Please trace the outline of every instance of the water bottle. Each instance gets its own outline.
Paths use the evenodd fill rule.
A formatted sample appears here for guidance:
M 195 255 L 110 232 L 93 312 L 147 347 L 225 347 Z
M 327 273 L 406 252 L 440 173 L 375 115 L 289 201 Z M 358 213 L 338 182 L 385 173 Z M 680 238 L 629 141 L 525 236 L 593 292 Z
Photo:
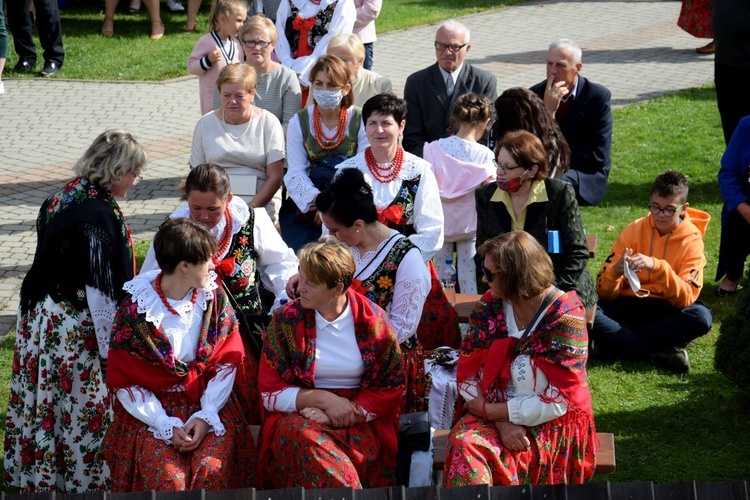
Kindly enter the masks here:
M 440 277 L 442 286 L 445 294 L 450 304 L 454 305 L 456 301 L 455 298 L 455 284 L 457 280 L 457 272 L 453 264 L 452 258 L 447 258 L 445 262 L 445 266 Z

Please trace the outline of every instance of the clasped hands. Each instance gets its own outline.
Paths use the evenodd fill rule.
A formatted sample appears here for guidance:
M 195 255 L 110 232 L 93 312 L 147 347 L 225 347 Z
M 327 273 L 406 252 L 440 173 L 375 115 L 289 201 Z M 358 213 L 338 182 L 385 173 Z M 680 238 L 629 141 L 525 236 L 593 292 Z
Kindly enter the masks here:
M 310 420 L 318 423 L 327 425 L 333 428 L 345 428 L 355 424 L 364 422 L 366 418 L 362 409 L 358 404 L 352 401 L 330 393 L 330 395 L 320 407 L 306 407 L 299 411 L 302 416 Z
M 507 404 L 503 403 L 487 403 L 483 397 L 480 396 L 466 403 L 466 407 L 470 414 L 474 416 L 479 417 L 486 421 L 493 423 L 499 433 L 502 444 L 508 449 L 512 451 L 521 451 L 529 449 L 531 444 L 525 427 L 507 421 Z M 505 408 L 503 412 L 503 405 Z
M 172 445 L 178 452 L 183 453 L 191 452 L 197 449 L 209 431 L 209 424 L 200 418 L 196 418 L 183 427 L 173 427 Z

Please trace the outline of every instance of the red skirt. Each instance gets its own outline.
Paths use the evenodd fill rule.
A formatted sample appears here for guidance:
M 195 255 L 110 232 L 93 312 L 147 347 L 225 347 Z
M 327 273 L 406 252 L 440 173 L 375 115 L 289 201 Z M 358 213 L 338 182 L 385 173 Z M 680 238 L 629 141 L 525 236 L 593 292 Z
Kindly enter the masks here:
M 235 393 L 238 399 L 244 415 L 249 425 L 261 425 L 261 399 L 258 386 L 259 368 L 259 362 L 254 356 L 243 336 L 243 345 L 245 348 L 245 356 L 243 364 L 238 367 L 235 382 Z
M 282 415 L 269 429 L 269 421 L 265 422 L 261 433 L 271 432 L 268 448 L 260 459 L 263 471 L 262 481 L 266 489 L 298 487 L 314 489 L 349 487 L 358 489 L 384 487 L 396 485 L 396 450 L 386 450 L 379 435 L 377 420 L 339 429 L 312 422 L 296 412 Z M 347 398 L 347 390 L 336 390 L 337 395 Z
M 522 451 L 511 451 L 505 448 L 494 424 L 468 414 L 461 418 L 453 428 L 449 438 L 444 471 L 443 486 L 448 487 L 487 484 L 491 486 L 529 484 L 580 484 L 594 475 L 595 468 L 596 436 L 593 417 L 583 412 L 570 411 L 561 417 L 537 426 L 527 428 L 527 436 L 531 442 L 530 449 Z
M 227 432 L 222 436 L 216 436 L 214 432 L 209 432 L 195 451 L 181 454 L 171 445 L 155 437 L 145 424 L 126 411 L 119 401 L 115 400 L 115 420 L 105 436 L 102 449 L 111 472 L 109 490 L 115 492 L 127 492 L 153 490 L 160 492 L 199 489 L 214 490 L 225 490 L 245 488 L 253 486 L 256 462 L 256 453 L 249 427 L 233 393 L 219 414 Z M 167 392 L 159 394 L 160 402 L 168 415 L 178 417 L 185 421 L 194 413 L 200 410 L 200 402 L 190 402 L 184 392 Z
M 418 341 L 415 347 L 411 348 L 401 346 L 404 362 L 406 386 L 402 411 L 404 413 L 418 412 L 427 410 L 426 403 L 426 390 L 425 367 L 424 365 L 425 355 L 421 345 Z
M 690 34 L 698 38 L 714 38 L 712 25 L 711 25 L 713 6 L 713 0 L 683 0 L 682 4 L 682 8 L 677 22 L 678 26 Z
M 461 343 L 461 337 L 457 313 L 454 308 L 449 302 L 443 290 L 433 262 L 429 260 L 428 265 L 431 277 L 431 288 L 426 298 L 422 313 L 422 317 L 417 329 L 417 336 L 420 343 L 427 352 L 439 347 L 445 346 L 459 348 Z

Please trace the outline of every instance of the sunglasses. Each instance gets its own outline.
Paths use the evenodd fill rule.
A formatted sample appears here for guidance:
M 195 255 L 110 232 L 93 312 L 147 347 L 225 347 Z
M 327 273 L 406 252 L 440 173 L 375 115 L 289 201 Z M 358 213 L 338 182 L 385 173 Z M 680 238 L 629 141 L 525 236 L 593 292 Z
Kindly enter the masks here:
M 482 263 L 482 271 L 484 276 L 487 281 L 488 282 L 492 282 L 494 278 L 494 275 L 500 272 L 498 269 L 492 270 L 488 269 L 485 265 L 486 264 Z

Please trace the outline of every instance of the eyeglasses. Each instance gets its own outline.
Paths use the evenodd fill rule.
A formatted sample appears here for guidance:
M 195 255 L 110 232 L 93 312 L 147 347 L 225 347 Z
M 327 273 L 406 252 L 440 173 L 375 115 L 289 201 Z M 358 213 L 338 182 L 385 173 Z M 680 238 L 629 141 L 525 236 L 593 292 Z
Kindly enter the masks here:
M 492 282 L 494 278 L 494 275 L 500 272 L 498 269 L 492 270 L 488 269 L 482 262 L 482 271 L 484 276 L 487 281 L 488 282 Z
M 455 53 L 459 51 L 468 45 L 468 43 L 462 44 L 461 45 L 457 44 L 446 44 L 435 41 L 434 44 L 435 49 L 441 52 L 445 51 L 446 49 L 450 49 L 450 51 Z
M 494 163 L 497 170 L 502 170 L 505 174 L 509 173 L 514 170 L 518 169 L 527 168 L 525 167 L 520 165 L 518 166 L 512 167 L 498 163 L 496 160 L 493 160 L 493 164 Z
M 676 213 L 682 210 L 684 203 L 673 209 L 671 208 L 661 208 L 657 206 L 651 205 L 648 207 L 651 213 L 655 215 L 661 214 L 667 217 L 672 217 Z
M 141 175 L 137 175 L 134 173 L 130 172 L 130 175 L 132 175 L 134 180 L 133 181 L 132 185 L 134 186 L 138 184 L 143 178 Z
M 257 40 L 243 40 L 242 43 L 246 46 L 252 48 L 258 47 L 262 49 L 264 49 L 270 45 L 272 43 L 269 41 Z

